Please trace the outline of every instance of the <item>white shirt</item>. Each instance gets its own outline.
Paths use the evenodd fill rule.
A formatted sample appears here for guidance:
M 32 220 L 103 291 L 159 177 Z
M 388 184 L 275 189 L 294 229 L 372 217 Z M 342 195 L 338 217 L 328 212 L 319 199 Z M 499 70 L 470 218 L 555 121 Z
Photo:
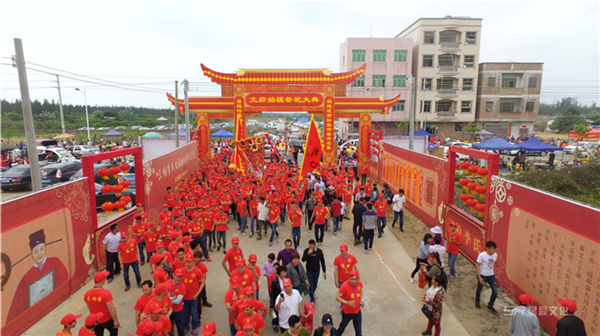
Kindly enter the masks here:
M 393 204 L 393 209 L 395 212 L 399 212 L 402 211 L 403 207 L 403 205 L 406 201 L 406 200 L 405 196 L 399 196 L 399 194 L 396 195 L 395 194 L 392 200 Z
M 259 203 L 257 207 L 258 213 L 258 220 L 264 221 L 267 220 L 269 209 L 264 203 Z
M 346 206 L 344 202 L 341 202 L 341 213 L 343 216 L 346 212 Z
M 105 237 L 102 243 L 107 245 L 107 251 L 112 253 L 116 253 L 117 251 L 118 246 L 122 239 L 121 236 L 120 232 L 117 232 L 117 234 L 113 234 L 112 232 L 109 232 Z
M 446 252 L 446 247 L 441 245 L 433 245 L 428 248 L 428 252 L 430 253 L 434 252 L 438 252 L 440 259 L 442 269 L 444 266 L 444 259 Z
M 497 253 L 492 254 L 494 255 L 489 255 L 488 253 L 484 251 L 479 254 L 477 258 L 477 263 L 481 264 L 480 265 L 480 275 L 485 276 L 493 276 L 494 274 L 494 269 L 493 269 L 495 261 L 497 260 Z
M 298 290 L 292 288 L 292 295 L 288 295 L 284 291 L 280 292 L 284 294 L 284 301 L 280 303 L 280 308 L 278 312 L 279 316 L 279 325 L 281 328 L 290 329 L 288 322 L 289 317 L 293 315 L 300 316 L 299 308 L 298 306 L 302 301 L 302 297 Z

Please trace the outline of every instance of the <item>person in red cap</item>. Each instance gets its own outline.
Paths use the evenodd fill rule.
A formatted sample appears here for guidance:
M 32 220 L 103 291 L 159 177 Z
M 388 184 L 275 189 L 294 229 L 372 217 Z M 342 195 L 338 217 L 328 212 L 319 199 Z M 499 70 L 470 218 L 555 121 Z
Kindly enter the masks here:
M 173 211 L 173 209 L 177 202 L 178 196 L 172 192 L 172 188 L 170 186 L 166 188 L 167 194 L 165 194 L 164 199 L 165 201 L 168 206 L 168 211 Z
M 190 323 L 190 313 L 192 320 L 192 329 L 194 336 L 198 336 L 199 317 L 198 312 L 198 297 L 204 286 L 205 282 L 205 278 L 202 272 L 196 267 L 194 267 L 194 259 L 192 255 L 185 256 L 186 267 L 182 268 L 183 274 L 183 282 L 186 287 L 186 293 L 183 298 L 184 302 L 183 311 L 183 320 L 184 328 L 188 327 Z M 184 330 L 186 335 L 189 330 Z
M 252 286 L 256 292 L 256 278 L 252 270 L 246 268 L 245 260 L 242 258 L 238 258 L 236 261 L 236 270 L 230 273 L 230 278 L 238 278 L 241 286 L 244 288 L 248 286 Z
M 224 299 L 226 308 L 228 312 L 229 320 L 229 325 L 231 334 L 235 334 L 236 332 L 234 321 L 235 310 L 234 312 L 233 307 L 238 301 L 244 300 L 244 295 L 240 288 L 239 278 L 231 278 L 230 281 L 230 289 L 226 293 Z
M 160 241 L 156 243 L 156 253 L 153 254 L 149 262 L 153 270 L 160 259 L 165 258 L 165 262 L 170 266 L 173 261 L 173 257 L 170 252 L 165 251 L 164 245 L 162 241 Z
M 249 270 L 252 271 L 255 277 L 256 281 L 256 298 L 258 301 L 259 297 L 259 289 L 260 289 L 259 285 L 259 281 L 261 273 L 261 269 L 257 264 L 256 266 L 257 259 L 257 255 L 255 254 L 251 254 L 248 259 L 248 265 L 245 267 Z
M 96 334 L 94 330 L 97 325 L 99 320 L 102 318 L 103 314 L 104 313 L 100 312 L 95 314 L 91 314 L 86 317 L 84 326 L 81 327 L 78 333 L 78 336 L 96 336 Z
M 168 295 L 168 286 L 162 283 L 158 283 L 155 288 L 153 293 L 154 295 L 148 302 L 145 307 L 141 315 L 141 320 L 146 319 L 154 307 L 160 307 L 161 309 L 160 314 L 165 315 L 168 319 L 172 313 L 172 308 L 173 304 Z
M 103 313 L 103 316 L 99 319 L 98 324 L 95 328 L 96 335 L 104 335 L 104 330 L 108 330 L 110 335 L 111 336 L 117 336 L 120 325 L 117 315 L 117 311 L 113 301 L 112 293 L 102 287 L 106 282 L 106 278 L 110 273 L 106 271 L 102 272 L 99 272 L 94 275 L 94 280 L 95 284 L 93 288 L 87 291 L 84 295 L 84 301 L 87 305 L 91 314 Z
M 269 206 L 268 221 L 270 224 L 271 230 L 271 234 L 269 242 L 269 245 L 272 246 L 273 239 L 279 237 L 279 232 L 278 234 L 277 227 L 279 222 L 279 218 L 281 214 L 281 208 L 278 206 L 276 201 L 272 201 L 274 202 L 267 202 L 267 206 Z
M 335 299 L 342 304 L 342 320 L 338 329 L 340 335 L 343 335 L 346 327 L 351 320 L 352 320 L 356 336 L 362 336 L 362 317 L 361 308 L 364 304 L 362 302 L 362 296 L 363 284 L 359 279 L 359 275 L 357 271 L 351 271 L 348 275 L 348 280 L 341 285 Z
M 164 205 L 163 203 L 163 211 L 160 213 L 159 213 L 158 217 L 161 222 L 164 220 L 171 220 L 173 216 L 172 212 L 169 209 L 169 205 L 165 203 Z
M 226 247 L 226 233 L 228 228 L 228 224 L 229 218 L 228 214 L 224 212 L 223 206 L 218 207 L 218 213 L 214 216 L 215 228 L 217 236 L 217 241 L 218 245 L 217 252 L 223 247 L 223 253 L 225 254 L 227 250 Z M 221 243 L 222 240 L 222 245 Z
M 166 263 L 166 258 L 164 257 L 162 258 L 154 260 L 156 261 L 156 267 L 152 275 L 153 281 L 158 284 L 158 283 L 162 283 L 171 279 L 169 272 L 166 271 L 164 267 Z
M 137 286 L 141 288 L 141 275 L 140 275 L 138 262 L 139 258 L 139 252 L 136 246 L 138 243 L 137 241 L 129 238 L 129 232 L 121 232 L 122 241 L 117 248 L 119 260 L 123 266 L 124 277 L 125 285 L 126 285 L 125 292 L 126 292 L 130 289 L 129 272 L 130 267 L 133 269 L 136 279 Z
M 309 334 L 312 334 L 313 330 L 314 315 L 316 311 L 312 303 L 308 302 L 304 302 L 304 309 L 306 313 L 306 317 L 303 316 L 301 319 L 302 326 L 306 328 L 308 330 Z
M 526 336 L 540 336 L 540 327 L 538 318 L 529 308 L 535 299 L 526 293 L 519 296 L 519 306 L 512 309 L 508 331 L 513 335 Z
M 237 260 L 240 258 L 244 258 L 243 252 L 241 248 L 239 248 L 239 237 L 232 237 L 232 247 L 225 252 L 224 250 L 225 256 L 222 262 L 222 266 L 226 271 L 229 277 L 231 277 L 231 273 L 236 270 L 237 264 Z M 229 267 L 226 266 L 226 263 L 228 263 Z
M 239 304 L 239 309 L 242 309 L 242 313 L 239 314 L 236 319 L 235 325 L 237 332 L 242 331 L 243 324 L 245 319 L 249 318 L 253 320 L 255 328 L 255 332 L 261 336 L 266 325 L 264 321 L 263 317 L 254 311 L 254 307 L 251 301 L 246 299 Z
M 353 255 L 348 252 L 348 246 L 345 244 L 340 244 L 340 254 L 334 260 L 334 276 L 336 289 L 349 279 L 350 274 L 352 271 L 359 272 L 357 265 L 357 259 Z
M 293 289 L 291 279 L 287 278 L 282 280 L 283 290 L 280 294 L 277 300 L 277 304 L 275 305 L 275 309 L 278 313 L 279 325 L 282 333 L 286 331 L 290 328 L 289 323 L 289 319 L 291 315 L 301 316 L 299 315 L 306 316 L 303 310 L 302 301 L 302 297 L 298 290 Z
M 178 336 L 184 336 L 184 330 L 185 328 L 183 322 L 183 299 L 187 291 L 187 287 L 183 281 L 183 269 L 179 269 L 174 271 L 174 278 L 164 283 L 166 287 L 166 291 L 173 305 L 172 308 L 172 313 L 170 317 L 170 322 L 177 326 Z
M 315 239 L 318 245 L 321 246 L 323 245 L 323 239 L 326 221 L 330 218 L 329 211 L 324 205 L 322 198 L 317 198 L 317 205 L 314 210 L 312 215 L 311 220 L 313 220 L 315 224 Z
M 140 326 L 139 325 L 141 321 L 141 316 L 147 304 L 153 297 L 153 283 L 149 280 L 145 280 L 142 284 L 142 295 L 138 298 L 134 307 L 135 313 L 136 326 Z
M 243 320 L 242 325 L 242 330 L 232 335 L 239 336 L 258 336 L 260 335 L 255 332 L 255 325 L 254 320 L 250 318 L 247 318 Z
M 143 233 L 143 239 L 145 243 L 147 258 L 149 263 L 152 256 L 156 251 L 156 246 L 159 237 L 158 226 L 155 222 L 150 222 L 149 226 L 147 231 Z
M 461 235 L 457 228 L 458 224 L 452 220 L 449 224 L 451 229 L 447 231 L 448 243 L 448 247 L 447 251 L 448 255 L 448 264 L 450 267 L 450 274 L 449 278 L 454 278 L 456 275 L 455 264 L 459 254 L 459 248 L 462 243 Z
M 175 230 L 170 233 L 171 242 L 168 246 L 168 251 L 174 255 L 178 254 L 177 253 L 177 251 L 181 246 L 181 232 Z
M 363 185 L 365 185 L 367 180 L 367 168 L 368 170 L 367 164 L 362 164 L 361 167 L 361 178 L 360 183 Z
M 143 234 L 147 231 L 148 227 L 148 223 L 144 221 L 142 217 L 136 213 L 134 216 L 134 223 L 131 230 L 132 238 L 136 241 L 139 250 L 139 254 L 140 266 L 143 266 L 145 263 L 144 248 L 145 250 L 145 242 L 143 238 Z
M 71 331 L 73 329 L 76 327 L 77 322 L 76 320 L 82 316 L 82 314 L 76 315 L 71 314 L 69 313 L 61 319 L 61 324 L 63 327 L 56 334 L 56 336 L 60 336 L 73 335 Z
M 383 193 L 380 193 L 377 200 L 375 201 L 373 205 L 375 209 L 377 217 L 377 224 L 378 236 L 381 237 L 387 224 L 387 212 L 388 204 Z
M 142 336 L 146 336 L 150 335 L 155 336 L 166 336 L 171 329 L 172 325 L 168 318 L 162 314 L 163 308 L 158 306 L 153 305 L 150 309 L 148 317 L 141 322 L 136 331 L 136 335 Z
M 200 335 L 205 336 L 212 336 L 216 335 L 216 324 L 213 322 L 209 322 L 205 324 L 202 331 Z
M 585 336 L 587 335 L 584 323 L 582 319 L 574 315 L 574 314 L 577 309 L 577 304 L 573 301 L 567 298 L 563 299 L 558 298 L 557 301 L 566 309 L 565 316 L 557 322 L 556 336 Z

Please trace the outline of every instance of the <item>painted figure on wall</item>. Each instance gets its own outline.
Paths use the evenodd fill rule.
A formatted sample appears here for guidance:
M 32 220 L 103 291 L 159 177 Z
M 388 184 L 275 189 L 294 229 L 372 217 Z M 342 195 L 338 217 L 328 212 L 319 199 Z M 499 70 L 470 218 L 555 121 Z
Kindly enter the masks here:
M 29 244 L 33 261 L 33 266 L 21 279 L 18 286 L 6 320 L 11 321 L 41 300 L 69 279 L 67 270 L 59 258 L 50 258 L 46 256 L 46 237 L 43 229 L 32 233 L 29 237 Z

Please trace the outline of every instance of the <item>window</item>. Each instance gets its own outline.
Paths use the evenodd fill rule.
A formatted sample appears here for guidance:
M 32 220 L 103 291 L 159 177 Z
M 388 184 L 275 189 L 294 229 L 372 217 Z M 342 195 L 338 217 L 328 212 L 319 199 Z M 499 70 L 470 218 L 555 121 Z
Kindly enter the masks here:
M 454 80 L 453 78 L 449 78 L 445 77 L 447 78 L 438 78 L 436 82 L 437 82 L 437 88 L 438 90 L 443 89 L 441 90 L 445 89 L 447 90 L 450 89 L 454 89 Z
M 385 87 L 385 75 L 373 75 L 372 84 L 373 87 Z
M 466 32 L 466 35 L 465 44 L 476 44 L 477 40 L 477 32 Z
M 490 101 L 487 101 L 486 104 L 485 111 L 488 112 L 493 112 L 493 108 L 494 102 Z
M 526 102 L 526 112 L 534 112 L 534 108 L 535 104 L 534 102 Z
M 529 77 L 528 84 L 528 88 L 537 88 L 537 77 Z
M 386 50 L 373 50 L 373 62 L 386 62 Z
M 393 78 L 393 86 L 396 87 L 406 87 L 406 76 L 404 75 L 394 75 Z
M 393 106 L 392 111 L 396 111 L 403 112 L 405 111 L 405 100 L 400 100 Z
M 462 101 L 461 106 L 461 113 L 471 113 L 472 111 L 471 112 L 472 101 Z
M 500 104 L 501 106 L 500 105 L 501 112 L 513 112 L 514 110 L 514 103 L 512 102 L 504 102 Z
M 421 90 L 432 90 L 432 78 L 422 78 L 422 81 Z
M 515 78 L 503 78 L 503 88 L 515 88 L 516 86 L 517 79 Z
M 456 123 L 455 124 L 455 132 L 462 132 L 463 130 L 463 124 L 462 122 L 458 122 Z
M 364 87 L 365 85 L 365 75 L 360 75 L 362 76 L 357 77 L 356 81 L 352 82 L 351 85 L 351 86 L 356 87 Z
M 441 67 L 454 66 L 454 60 L 452 56 L 453 55 L 447 54 L 443 55 L 439 55 L 438 59 L 439 61 L 439 66 Z
M 421 113 L 431 113 L 431 101 L 421 101 Z
M 496 79 L 496 77 L 488 77 L 488 82 L 487 86 L 490 87 L 495 87 Z
M 435 42 L 435 31 L 425 31 L 424 34 L 424 44 L 434 44 Z
M 475 66 L 475 55 L 465 55 L 464 58 L 464 67 L 467 68 L 474 68 Z
M 355 62 L 364 62 L 366 58 L 366 50 L 352 50 L 352 61 Z
M 463 86 L 462 90 L 473 90 L 473 86 L 474 80 L 473 78 L 463 78 Z
M 433 55 L 423 55 L 423 67 L 433 67 Z
M 394 62 L 406 62 L 407 60 L 407 50 L 394 50 Z
M 443 32 L 440 32 L 440 43 L 457 43 L 457 36 L 458 36 L 457 32 L 453 31 L 447 31 Z

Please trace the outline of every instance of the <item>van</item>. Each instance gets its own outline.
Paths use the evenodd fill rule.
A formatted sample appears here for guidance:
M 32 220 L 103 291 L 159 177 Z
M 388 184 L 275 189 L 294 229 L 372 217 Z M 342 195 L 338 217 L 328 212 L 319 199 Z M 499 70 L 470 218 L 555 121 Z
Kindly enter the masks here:
M 58 146 L 58 142 L 56 140 L 50 139 L 40 139 L 35 141 L 37 146 L 50 147 Z

